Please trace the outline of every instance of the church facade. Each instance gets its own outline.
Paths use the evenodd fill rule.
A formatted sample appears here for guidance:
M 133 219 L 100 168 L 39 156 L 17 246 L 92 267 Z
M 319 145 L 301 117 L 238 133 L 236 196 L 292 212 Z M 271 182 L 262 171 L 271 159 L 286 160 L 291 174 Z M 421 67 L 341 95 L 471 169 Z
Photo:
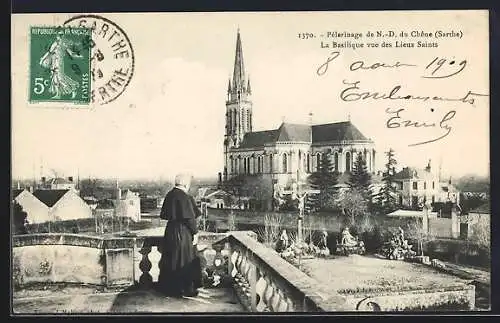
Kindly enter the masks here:
M 284 189 L 288 189 L 295 182 L 301 183 L 305 181 L 309 175 L 317 170 L 323 154 L 328 153 L 332 161 L 335 170 L 341 173 L 348 172 L 352 169 L 357 154 L 361 154 L 365 160 L 369 172 L 375 172 L 375 149 L 374 142 L 366 137 L 349 121 L 321 124 L 301 124 L 283 123 L 275 129 L 260 131 L 253 131 L 253 117 L 252 92 L 250 80 L 246 75 L 244 64 L 241 36 L 238 29 L 236 44 L 236 49 L 233 76 L 228 85 L 226 106 L 224 144 L 224 167 L 222 175 L 225 180 L 241 175 L 260 175 L 266 177 Z

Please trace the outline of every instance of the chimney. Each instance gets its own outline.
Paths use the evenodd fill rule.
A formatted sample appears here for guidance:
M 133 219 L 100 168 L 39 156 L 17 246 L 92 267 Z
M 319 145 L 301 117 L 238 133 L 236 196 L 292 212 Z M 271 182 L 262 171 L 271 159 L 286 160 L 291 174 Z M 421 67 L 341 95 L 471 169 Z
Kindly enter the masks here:
M 20 183 L 18 180 L 17 185 L 17 189 L 20 189 Z
M 219 189 L 222 185 L 222 174 L 220 171 L 218 174 L 218 183 Z
M 428 164 L 425 169 L 428 173 L 429 172 L 431 171 L 431 161 L 429 158 Z
M 68 177 L 68 181 L 72 183 L 73 183 L 73 176 L 69 176 L 71 177 Z

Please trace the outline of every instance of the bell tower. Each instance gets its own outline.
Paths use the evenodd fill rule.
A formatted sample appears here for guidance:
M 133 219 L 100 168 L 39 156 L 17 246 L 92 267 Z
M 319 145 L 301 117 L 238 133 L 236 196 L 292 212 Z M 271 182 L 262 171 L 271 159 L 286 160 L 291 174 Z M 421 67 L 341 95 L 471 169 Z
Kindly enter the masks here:
M 224 145 L 224 153 L 225 165 L 224 174 L 227 174 L 229 162 L 229 152 L 231 148 L 239 148 L 245 134 L 252 131 L 252 113 L 251 90 L 250 79 L 246 76 L 246 72 L 244 66 L 242 46 L 241 38 L 239 28 L 237 34 L 234 66 L 232 79 L 229 79 L 227 91 Z

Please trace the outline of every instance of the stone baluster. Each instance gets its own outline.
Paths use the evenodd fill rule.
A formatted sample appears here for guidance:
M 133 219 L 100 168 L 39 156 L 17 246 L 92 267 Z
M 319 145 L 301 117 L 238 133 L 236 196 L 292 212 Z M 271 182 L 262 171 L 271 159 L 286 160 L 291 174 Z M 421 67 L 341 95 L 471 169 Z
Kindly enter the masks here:
M 273 289 L 273 293 L 271 298 L 270 301 L 270 307 L 273 312 L 277 312 L 279 311 L 279 307 L 280 299 L 279 290 L 276 286 L 274 282 L 271 282 L 271 288 Z
M 273 296 L 274 292 L 274 287 L 273 289 L 272 283 L 269 276 L 267 275 L 265 276 L 266 284 L 266 289 L 264 293 L 264 302 L 266 305 L 266 307 L 264 311 L 271 311 L 272 309 L 271 304 L 271 300 Z
M 265 294 L 267 287 L 267 282 L 261 272 L 260 276 L 257 281 L 256 286 L 256 296 L 257 294 L 256 301 L 256 311 L 259 312 L 264 312 L 266 308 L 265 298 Z
M 230 259 L 230 274 L 233 279 L 235 279 L 238 272 L 238 270 L 236 264 L 237 260 L 239 256 L 239 252 L 235 251 L 233 251 L 233 252 Z
M 142 287 L 146 287 L 147 288 L 152 286 L 153 280 L 151 274 L 148 272 L 151 270 L 152 266 L 151 262 L 148 257 L 148 256 L 152 249 L 150 245 L 145 241 L 140 251 L 141 255 L 142 253 L 142 258 L 139 264 L 139 267 L 142 272 L 142 274 L 140 277 L 139 282 Z

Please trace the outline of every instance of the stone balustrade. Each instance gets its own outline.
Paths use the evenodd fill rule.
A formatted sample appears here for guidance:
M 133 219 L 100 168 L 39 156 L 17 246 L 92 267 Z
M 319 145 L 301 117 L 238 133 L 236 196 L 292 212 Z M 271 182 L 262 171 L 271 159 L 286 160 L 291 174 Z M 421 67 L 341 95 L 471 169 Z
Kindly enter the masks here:
M 334 292 L 325 290 L 317 281 L 311 278 L 291 264 L 280 257 L 278 253 L 260 243 L 254 238 L 240 232 L 233 232 L 216 244 L 229 245 L 230 257 L 228 265 L 229 273 L 233 280 L 233 286 L 241 303 L 248 311 L 257 312 L 306 312 L 343 311 L 345 303 L 345 298 Z

